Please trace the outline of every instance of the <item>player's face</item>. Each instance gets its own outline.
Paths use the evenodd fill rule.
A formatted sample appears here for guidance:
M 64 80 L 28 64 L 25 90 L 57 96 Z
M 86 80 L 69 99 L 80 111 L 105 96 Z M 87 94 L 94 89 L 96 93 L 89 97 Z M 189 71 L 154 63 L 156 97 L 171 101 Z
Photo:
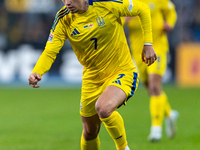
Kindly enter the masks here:
M 71 13 L 76 13 L 80 11 L 82 7 L 82 0 L 62 0 L 64 4 L 65 4 L 68 9 L 68 11 L 69 9 Z

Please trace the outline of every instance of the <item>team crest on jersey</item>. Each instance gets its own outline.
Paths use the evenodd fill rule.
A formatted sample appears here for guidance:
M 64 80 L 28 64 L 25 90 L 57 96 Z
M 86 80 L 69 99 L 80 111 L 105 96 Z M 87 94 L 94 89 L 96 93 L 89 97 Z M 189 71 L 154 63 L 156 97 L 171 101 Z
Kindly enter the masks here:
M 86 25 L 82 28 L 87 29 L 88 29 L 89 32 L 93 26 L 93 23 L 90 24 Z
M 96 23 L 97 21 L 99 28 L 100 26 L 100 29 L 106 26 L 104 21 L 103 17 L 99 17 L 96 19 Z
M 54 35 L 51 33 L 50 33 L 48 38 L 48 42 L 51 42 L 52 44 L 53 38 Z

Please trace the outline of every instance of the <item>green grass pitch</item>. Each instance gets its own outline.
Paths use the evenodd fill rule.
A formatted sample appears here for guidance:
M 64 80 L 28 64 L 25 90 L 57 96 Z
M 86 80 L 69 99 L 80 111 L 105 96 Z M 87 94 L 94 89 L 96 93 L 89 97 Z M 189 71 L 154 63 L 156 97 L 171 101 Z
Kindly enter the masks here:
M 82 129 L 82 125 L 79 113 L 80 89 L 45 89 L 42 87 L 39 89 L 33 89 L 29 87 L 25 89 L 3 88 L 0 89 L 0 150 L 80 150 L 80 140 Z M 143 87 L 139 87 L 135 94 L 128 102 L 127 106 L 123 106 L 118 110 L 124 119 L 129 146 L 131 150 L 200 150 L 200 88 L 179 88 L 175 86 L 169 85 L 164 87 L 164 89 L 168 95 L 169 101 L 173 109 L 179 110 L 180 115 L 178 122 L 178 131 L 176 137 L 171 140 L 166 137 L 164 129 L 163 132 L 163 137 L 161 143 L 150 143 L 146 140 L 150 130 L 149 99 L 147 92 Z M 102 127 L 100 133 L 100 139 L 101 143 L 100 150 L 115 150 L 115 146 L 114 143 L 102 124 Z

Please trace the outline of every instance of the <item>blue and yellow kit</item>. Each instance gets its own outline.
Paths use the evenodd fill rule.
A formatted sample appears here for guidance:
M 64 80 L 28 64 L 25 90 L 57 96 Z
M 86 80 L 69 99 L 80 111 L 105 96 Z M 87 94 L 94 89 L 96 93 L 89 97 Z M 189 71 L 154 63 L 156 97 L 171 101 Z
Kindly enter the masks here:
M 94 108 L 95 101 L 108 85 L 115 85 L 122 89 L 127 95 L 127 97 L 132 96 L 137 87 L 138 81 L 138 75 L 132 60 L 120 17 L 129 16 L 140 16 L 141 22 L 144 32 L 144 43 L 152 43 L 152 33 L 149 7 L 144 3 L 134 0 L 119 0 L 113 1 L 94 0 L 96 1 L 89 0 L 89 9 L 83 14 L 71 13 L 65 5 L 56 15 L 45 49 L 39 59 L 32 72 L 33 73 L 39 73 L 41 76 L 49 70 L 57 55 L 64 44 L 65 40 L 68 39 L 80 63 L 84 66 L 83 73 L 83 77 L 81 101 L 81 114 L 87 117 L 95 114 L 96 112 Z M 92 105 L 93 108 L 89 107 L 86 109 L 85 108 Z

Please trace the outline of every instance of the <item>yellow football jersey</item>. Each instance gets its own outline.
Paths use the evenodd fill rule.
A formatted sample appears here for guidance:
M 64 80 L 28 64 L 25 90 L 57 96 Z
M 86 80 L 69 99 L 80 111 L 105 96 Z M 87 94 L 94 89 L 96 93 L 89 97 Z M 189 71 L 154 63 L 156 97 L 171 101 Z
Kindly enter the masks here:
M 127 16 L 139 16 L 145 33 L 144 38 L 144 43 L 152 43 L 152 33 L 149 7 L 145 4 L 141 2 L 134 0 L 125 0 L 107 1 L 95 0 L 95 2 L 89 0 L 90 5 L 87 11 L 82 14 L 72 13 L 64 6 L 57 14 L 52 27 L 45 49 L 39 59 L 37 63 L 32 72 L 33 73 L 38 73 L 42 76 L 46 72 L 49 70 L 56 57 L 63 45 L 66 39 L 68 39 L 80 63 L 84 66 L 83 75 L 83 79 L 91 79 L 95 81 L 101 80 L 107 77 L 113 73 L 117 69 L 121 67 L 133 68 L 133 64 L 121 21 L 120 17 Z

